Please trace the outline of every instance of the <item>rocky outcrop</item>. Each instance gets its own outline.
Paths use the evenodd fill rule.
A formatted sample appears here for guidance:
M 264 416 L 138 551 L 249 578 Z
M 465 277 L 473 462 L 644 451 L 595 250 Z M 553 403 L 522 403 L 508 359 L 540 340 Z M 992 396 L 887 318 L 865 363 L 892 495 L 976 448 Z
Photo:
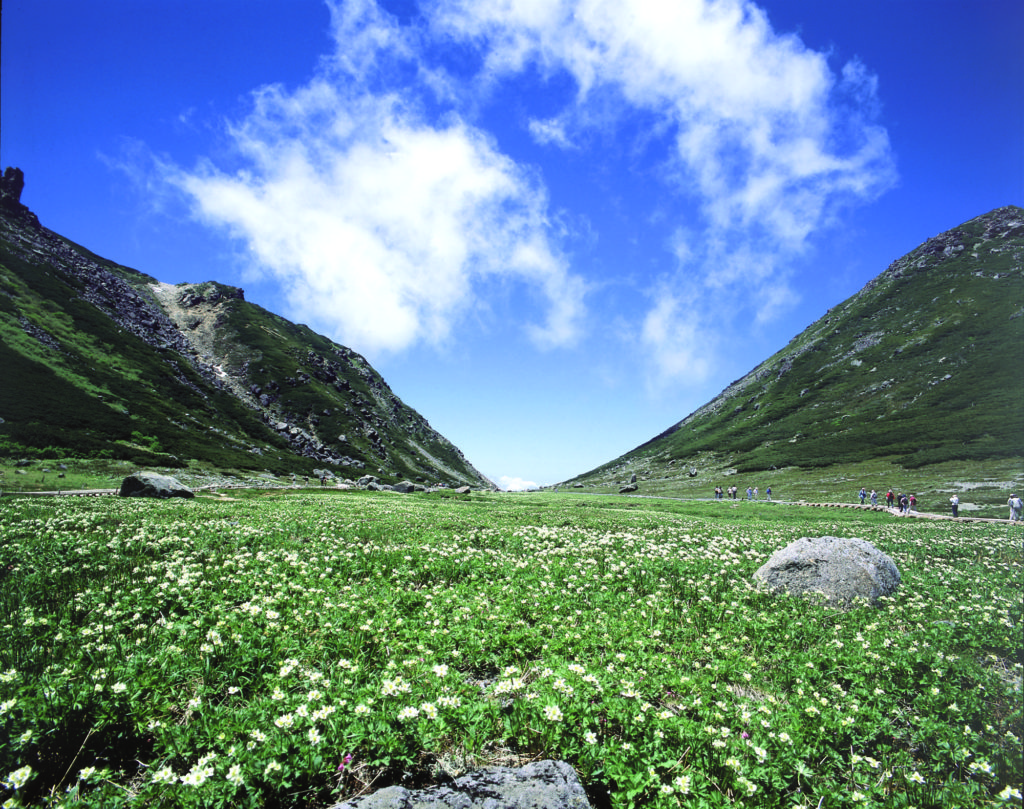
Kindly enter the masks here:
M 178 297 L 178 301 L 182 307 L 190 308 L 203 303 L 215 304 L 223 300 L 244 300 L 244 289 L 211 282 L 204 285 L 187 285 Z
M 172 477 L 155 473 L 141 471 L 132 474 L 124 479 L 118 493 L 122 497 L 135 497 L 168 498 L 174 497 L 187 498 L 195 497 L 193 491 Z
M 590 809 L 590 802 L 573 768 L 568 763 L 546 760 L 529 764 L 519 769 L 503 767 L 489 767 L 456 778 L 449 784 L 413 791 L 400 786 L 387 787 L 369 795 L 334 805 L 331 809 Z
M 21 169 L 14 167 L 8 167 L 0 178 L 0 208 L 4 213 L 17 219 L 23 224 L 35 228 L 40 228 L 38 220 L 34 214 L 20 201 L 25 184 L 24 175 Z
M 873 604 L 881 597 L 894 594 L 900 583 L 901 577 L 893 559 L 862 539 L 825 536 L 813 538 L 802 538 L 775 552 L 755 574 L 755 580 L 772 593 L 793 595 L 818 594 L 831 606 L 846 608 L 859 602 Z

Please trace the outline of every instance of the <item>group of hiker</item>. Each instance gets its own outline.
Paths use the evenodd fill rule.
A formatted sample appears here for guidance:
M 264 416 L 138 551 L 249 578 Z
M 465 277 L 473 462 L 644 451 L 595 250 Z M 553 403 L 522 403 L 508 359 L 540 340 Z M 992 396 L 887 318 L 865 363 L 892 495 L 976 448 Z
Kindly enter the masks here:
M 890 509 L 897 508 L 899 514 L 908 514 L 916 509 L 917 501 L 914 494 L 894 494 L 890 488 L 885 495 L 886 507 Z M 1007 504 L 1010 509 L 1009 521 L 1020 521 L 1024 512 L 1024 501 L 1016 494 L 1011 494 Z M 871 490 L 869 494 L 863 486 L 858 495 L 861 505 L 865 505 L 869 499 L 872 506 L 878 506 L 878 495 L 876 490 Z M 960 503 L 958 495 L 954 493 L 949 499 L 953 518 L 959 517 L 959 507 Z
M 714 493 L 715 500 L 730 499 L 734 500 L 738 499 L 739 487 L 734 486 L 724 489 L 720 486 L 716 486 Z M 748 487 L 746 490 L 746 500 L 755 501 L 759 499 L 759 487 Z M 765 497 L 767 501 L 772 501 L 772 490 L 770 486 L 765 489 Z
M 894 508 L 898 509 L 900 514 L 907 514 L 918 509 L 918 498 L 913 495 L 906 495 L 902 494 L 894 495 L 891 487 L 886 494 L 886 508 L 890 509 Z M 879 493 L 872 488 L 869 495 L 866 488 L 862 487 L 857 495 L 860 499 L 860 505 L 864 506 L 868 500 L 874 506 L 879 506 Z
M 890 487 L 884 495 L 885 506 L 896 513 L 906 515 L 917 511 L 917 499 L 915 494 L 894 493 Z M 1024 519 L 1024 500 L 1014 492 L 1006 503 L 1010 509 L 1010 521 L 1016 522 Z M 714 490 L 714 500 L 726 499 L 737 500 L 740 496 L 740 488 L 734 485 L 725 489 L 717 485 Z M 869 504 L 876 508 L 879 504 L 879 493 L 874 489 L 869 491 L 863 486 L 857 494 L 861 505 Z M 958 495 L 954 494 L 949 499 L 953 518 L 959 517 L 959 507 L 960 503 Z M 755 501 L 759 499 L 759 488 L 748 486 L 745 492 L 747 501 Z M 764 492 L 766 501 L 772 501 L 772 490 L 770 486 Z
M 915 494 L 895 494 L 890 488 L 885 495 L 886 507 L 890 509 L 897 508 L 899 513 L 904 514 L 909 513 L 916 510 L 917 500 Z M 868 493 L 866 488 L 862 487 L 858 495 L 861 505 L 865 505 L 868 500 L 872 506 L 878 507 L 878 495 L 877 491 L 873 489 Z

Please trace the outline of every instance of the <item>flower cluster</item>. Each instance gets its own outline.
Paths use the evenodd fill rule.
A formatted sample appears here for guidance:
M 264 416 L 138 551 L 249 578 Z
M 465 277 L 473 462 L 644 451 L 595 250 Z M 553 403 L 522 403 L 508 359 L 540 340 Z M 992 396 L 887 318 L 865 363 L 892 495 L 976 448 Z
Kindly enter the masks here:
M 506 747 L 573 762 L 588 786 L 609 787 L 622 805 L 786 805 L 781 783 L 797 782 L 802 794 L 867 805 L 969 804 L 1020 801 L 1020 599 L 1021 554 L 985 525 L 863 521 L 847 527 L 834 516 L 775 510 L 772 522 L 728 521 L 721 511 L 654 503 L 626 511 L 600 500 L 541 495 L 485 503 L 359 495 L 323 498 L 310 495 L 232 502 L 0 501 L 0 597 L 17 586 L 17 597 L 0 598 L 0 738 L 1 802 L 61 794 L 69 804 L 112 805 L 130 788 L 140 805 L 225 806 L 279 802 L 300 784 L 320 799 L 357 786 L 358 778 L 428 760 L 479 762 Z M 750 585 L 752 573 L 772 551 L 803 535 L 855 532 L 887 551 L 917 584 L 880 603 L 836 617 L 808 599 L 771 599 Z M 97 733 L 84 740 L 75 771 L 61 773 L 44 747 L 84 706 L 119 727 L 124 764 L 113 768 Z

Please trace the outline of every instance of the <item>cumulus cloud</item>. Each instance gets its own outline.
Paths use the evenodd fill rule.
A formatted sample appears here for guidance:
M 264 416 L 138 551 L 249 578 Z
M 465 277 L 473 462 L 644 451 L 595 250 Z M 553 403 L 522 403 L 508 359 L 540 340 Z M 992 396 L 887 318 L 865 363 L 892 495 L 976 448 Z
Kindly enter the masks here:
M 401 350 L 417 342 L 443 344 L 466 313 L 479 303 L 476 289 L 488 277 L 510 278 L 531 288 L 540 302 L 540 317 L 520 325 L 541 349 L 567 345 L 578 338 L 584 307 L 585 283 L 571 272 L 548 232 L 546 194 L 541 181 L 499 151 L 492 139 L 453 111 L 431 119 L 417 90 L 424 81 L 409 82 L 408 72 L 418 73 L 415 32 L 402 30 L 369 0 L 332 6 L 338 50 L 314 80 L 294 91 L 271 85 L 255 92 L 250 114 L 227 129 L 241 164 L 231 172 L 207 162 L 189 171 L 175 171 L 170 179 L 192 198 L 197 215 L 210 224 L 226 227 L 248 247 L 255 265 L 281 281 L 290 314 L 363 351 Z
M 437 0 L 431 6 L 434 24 L 450 35 L 479 44 L 492 82 L 532 67 L 550 75 L 567 72 L 575 80 L 576 98 L 559 117 L 530 123 L 535 139 L 558 147 L 575 142 L 573 128 L 616 125 L 639 111 L 655 120 L 671 146 L 665 177 L 683 197 L 697 202 L 701 220 L 685 223 L 687 230 L 699 232 L 699 243 L 670 247 L 677 256 L 686 256 L 674 285 L 688 288 L 687 296 L 657 297 L 643 327 L 643 338 L 655 353 L 659 374 L 680 376 L 701 371 L 697 353 L 689 349 L 695 329 L 729 313 L 715 306 L 716 292 L 748 290 L 755 320 L 775 317 L 795 295 L 787 287 L 787 263 L 805 251 L 813 234 L 832 222 L 844 205 L 871 200 L 892 185 L 896 176 L 886 131 L 872 122 L 877 112 L 877 81 L 860 61 L 849 62 L 837 73 L 829 67 L 827 55 L 808 49 L 797 36 L 775 33 L 763 11 L 747 0 L 591 0 L 587 3 L 562 0 Z
M 590 99 L 607 92 L 619 96 L 624 114 L 637 109 L 653 112 L 672 124 L 682 183 L 704 198 L 706 216 L 718 228 L 750 223 L 757 216 L 781 242 L 797 243 L 804 239 L 831 195 L 840 192 L 867 193 L 891 180 L 886 133 L 868 122 L 864 112 L 873 112 L 875 80 L 858 61 L 848 64 L 837 78 L 823 54 L 807 49 L 796 36 L 775 34 L 762 10 L 744 0 L 682 0 L 668 4 L 654 0 L 595 0 L 586 3 L 521 0 L 453 0 L 434 4 L 437 23 L 464 39 L 487 42 L 487 65 L 495 74 L 509 74 L 534 63 L 546 71 L 567 70 L 577 82 L 577 110 L 585 110 Z M 551 142 L 565 141 L 564 121 L 558 121 L 562 134 Z
M 788 269 L 847 205 L 868 202 L 893 184 L 895 171 L 887 134 L 877 123 L 877 79 L 856 59 L 834 70 L 826 54 L 810 50 L 796 35 L 776 33 L 762 9 L 745 0 L 421 0 L 421 16 L 401 26 L 372 0 L 329 0 L 337 49 L 323 59 L 316 78 L 300 88 L 266 87 L 254 94 L 252 112 L 227 130 L 240 162 L 230 169 L 209 163 L 173 175 L 204 221 L 230 229 L 249 249 L 255 265 L 282 281 L 289 313 L 364 351 L 399 350 L 419 342 L 445 344 L 470 313 L 483 313 L 493 278 L 525 286 L 535 307 L 521 329 L 541 349 L 569 345 L 581 336 L 588 283 L 570 268 L 540 170 L 516 164 L 480 126 L 478 113 L 501 82 L 544 76 L 560 89 L 535 110 L 524 96 L 523 124 L 537 145 L 582 154 L 623 132 L 659 146 L 661 180 L 679 202 L 674 234 L 664 245 L 676 268 L 652 290 L 648 311 L 631 331 L 648 349 L 652 370 L 660 379 L 691 379 L 706 375 L 708 350 L 697 335 L 777 318 L 797 299 Z
M 512 477 L 504 475 L 499 478 L 498 483 L 500 488 L 507 491 L 525 491 L 539 488 L 539 484 L 533 481 L 525 480 L 519 477 Z

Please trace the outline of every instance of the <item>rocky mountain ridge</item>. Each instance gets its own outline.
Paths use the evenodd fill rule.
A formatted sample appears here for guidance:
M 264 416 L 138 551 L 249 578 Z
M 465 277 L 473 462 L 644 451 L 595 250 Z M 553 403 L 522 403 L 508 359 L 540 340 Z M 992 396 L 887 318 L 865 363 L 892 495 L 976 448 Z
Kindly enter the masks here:
M 357 353 L 245 301 L 243 290 L 213 282 L 171 285 L 99 257 L 42 226 L 19 199 L 25 181 L 19 170 L 9 168 L 0 182 L 0 328 L 17 382 L 0 395 L 0 440 L 6 436 L 9 447 L 61 446 L 63 432 L 70 450 L 85 442 L 91 452 L 104 443 L 114 455 L 130 453 L 156 463 L 170 447 L 179 459 L 196 456 L 232 465 L 267 462 L 288 463 L 289 456 L 358 473 L 369 469 L 383 476 L 486 486 L 492 484 L 417 412 L 403 403 L 365 359 Z M 49 429 L 22 404 L 27 397 L 41 397 L 53 385 L 75 388 L 68 401 L 86 396 L 113 411 L 64 431 Z M 51 418 L 60 404 L 49 401 Z M 57 415 L 57 424 L 76 419 Z

